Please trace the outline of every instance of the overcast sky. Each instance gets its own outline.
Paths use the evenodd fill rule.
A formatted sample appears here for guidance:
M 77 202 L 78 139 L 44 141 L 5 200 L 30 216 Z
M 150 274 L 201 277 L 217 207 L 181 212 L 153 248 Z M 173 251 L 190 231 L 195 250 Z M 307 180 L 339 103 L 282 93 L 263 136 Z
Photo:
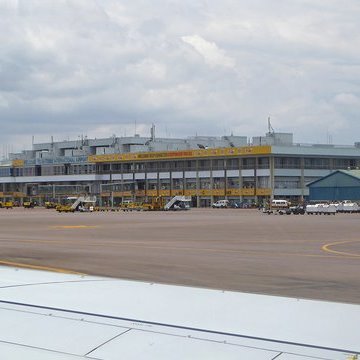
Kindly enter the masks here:
M 267 116 L 271 116 L 273 128 L 277 131 L 293 132 L 295 141 L 304 142 L 350 144 L 360 139 L 360 0 L 268 0 L 47 0 L 0 0 L 0 152 L 30 148 L 33 135 L 36 142 L 49 141 L 52 135 L 55 140 L 76 139 L 82 134 L 91 137 L 121 136 L 134 134 L 149 135 L 151 123 L 155 123 L 157 136 L 184 137 L 198 135 L 220 136 L 226 134 L 254 136 L 267 132 Z

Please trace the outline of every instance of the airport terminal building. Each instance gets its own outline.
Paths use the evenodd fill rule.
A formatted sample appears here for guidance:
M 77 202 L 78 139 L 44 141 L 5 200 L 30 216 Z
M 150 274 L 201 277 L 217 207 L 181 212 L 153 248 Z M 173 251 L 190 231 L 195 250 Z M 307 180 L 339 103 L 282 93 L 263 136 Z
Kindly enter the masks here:
M 356 143 L 352 146 L 344 146 L 328 144 L 295 144 L 291 133 L 268 132 L 265 136 L 253 137 L 251 141 L 245 136 L 202 137 L 198 136 L 184 139 L 164 138 L 156 138 L 153 127 L 149 137 L 142 137 L 138 135 L 131 137 L 113 137 L 101 139 L 82 138 L 75 141 L 67 141 L 33 144 L 32 149 L 17 153 L 10 154 L 8 159 L 0 161 L 0 200 L 12 200 L 22 202 L 26 199 L 35 199 L 40 203 L 45 201 L 83 194 L 96 195 L 100 205 L 115 205 L 125 200 L 143 201 L 155 196 L 171 197 L 177 195 L 192 196 L 193 206 L 204 207 L 219 199 L 224 199 L 258 203 L 271 198 L 281 198 L 298 201 L 306 200 L 309 194 L 307 184 L 340 169 L 358 169 L 360 165 L 360 143 Z

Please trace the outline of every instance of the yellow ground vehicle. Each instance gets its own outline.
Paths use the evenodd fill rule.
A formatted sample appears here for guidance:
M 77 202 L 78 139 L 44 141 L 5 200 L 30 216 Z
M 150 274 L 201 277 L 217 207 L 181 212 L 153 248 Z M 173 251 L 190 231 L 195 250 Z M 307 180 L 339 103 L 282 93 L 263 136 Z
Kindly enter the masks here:
M 44 203 L 46 209 L 54 209 L 56 208 L 58 204 L 54 202 L 48 201 L 46 203 L 45 201 L 45 205 Z
M 77 211 L 84 212 L 92 212 L 94 209 L 94 205 L 96 202 L 96 197 L 87 196 L 83 196 L 75 197 L 71 196 L 64 199 L 63 198 L 63 203 L 56 206 L 56 210 L 59 212 L 73 212 Z
M 26 201 L 23 203 L 23 207 L 26 208 L 33 208 L 35 207 L 35 203 L 32 201 Z
M 164 210 L 165 205 L 165 201 L 163 197 L 159 196 L 157 197 L 152 197 L 150 202 L 144 203 L 142 205 L 142 209 L 146 211 L 157 211 Z
M 6 201 L 4 204 L 4 208 L 8 209 L 12 209 L 14 207 L 14 203 L 11 201 Z
M 62 205 L 60 204 L 56 206 L 56 211 L 60 212 L 58 213 L 65 212 L 75 212 L 75 209 L 70 205 Z
M 73 206 L 76 201 L 77 201 L 78 197 L 72 196 L 70 196 L 62 200 L 62 202 L 56 206 L 56 211 L 60 212 L 58 213 L 65 212 L 75 212 L 76 208 L 76 206 Z
M 3 208 L 4 206 L 3 202 L 1 200 L 0 202 L 0 208 Z
M 124 201 L 126 202 L 121 203 L 120 205 L 120 209 L 124 211 L 138 211 L 142 210 L 142 208 L 143 204 L 138 202 Z

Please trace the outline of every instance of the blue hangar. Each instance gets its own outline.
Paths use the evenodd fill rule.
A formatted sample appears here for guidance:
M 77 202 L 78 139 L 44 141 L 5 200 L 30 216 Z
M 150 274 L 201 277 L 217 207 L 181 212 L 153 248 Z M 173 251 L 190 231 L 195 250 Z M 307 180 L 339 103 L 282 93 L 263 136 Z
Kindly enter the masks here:
M 309 201 L 315 201 L 321 200 L 336 201 L 348 200 L 359 201 L 360 199 L 360 170 L 337 170 L 328 175 L 325 176 L 308 184 L 307 185 L 309 189 Z

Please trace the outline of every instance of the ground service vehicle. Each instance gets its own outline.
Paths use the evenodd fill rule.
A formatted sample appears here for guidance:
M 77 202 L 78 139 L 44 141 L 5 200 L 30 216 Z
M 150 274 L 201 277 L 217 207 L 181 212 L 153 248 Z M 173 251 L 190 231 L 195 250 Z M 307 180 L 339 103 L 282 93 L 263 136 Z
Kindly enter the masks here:
M 219 200 L 212 204 L 213 209 L 214 208 L 227 208 L 229 204 L 229 200 Z
M 159 196 L 157 197 L 152 197 L 150 202 L 143 203 L 142 205 L 142 209 L 146 211 L 157 211 L 164 210 L 165 202 L 163 197 Z
M 56 206 L 56 211 L 60 212 L 58 213 L 65 212 L 73 212 L 76 210 L 74 209 L 73 209 L 71 205 L 65 205 L 67 204 L 62 205 L 60 204 Z
M 89 196 L 85 196 L 73 197 L 74 196 L 66 198 L 63 203 L 56 206 L 56 210 L 59 212 L 71 212 L 80 211 L 84 212 L 93 211 L 94 209 L 94 205 L 96 202 L 96 197 Z
M 46 209 L 52 209 L 56 208 L 56 207 L 58 204 L 54 202 L 47 201 L 46 203 L 45 201 L 45 205 L 44 203 Z
M 14 203 L 11 201 L 6 201 L 4 204 L 4 208 L 8 209 L 12 209 L 14 207 Z
M 142 210 L 142 205 L 144 204 L 137 202 L 133 202 L 129 201 L 128 203 L 127 201 L 120 204 L 120 209 L 122 209 L 124 211 L 138 211 Z
M 171 210 L 175 211 L 182 210 L 189 210 L 190 208 L 191 201 L 191 197 L 185 196 L 175 196 L 169 200 L 168 203 L 165 204 L 164 209 L 165 210 Z
M 306 207 L 306 213 L 310 215 L 335 215 L 337 211 L 335 204 L 320 203 L 318 204 L 308 204 Z
M 269 214 L 277 214 L 282 215 L 287 214 L 291 214 L 291 211 L 289 210 L 290 206 L 290 202 L 286 201 L 288 200 L 278 199 L 273 199 L 267 207 L 264 207 L 263 212 Z
M 275 199 L 271 201 L 271 207 L 275 209 L 278 208 L 287 208 L 291 205 L 290 204 L 287 200 L 277 199 Z
M 34 208 L 35 206 L 36 205 L 32 202 L 30 201 L 26 201 L 23 203 L 23 207 L 26 208 Z
M 305 210 L 304 206 L 298 205 L 296 206 L 292 206 L 288 208 L 286 214 L 288 215 L 292 214 L 297 215 L 303 215 L 305 214 Z

